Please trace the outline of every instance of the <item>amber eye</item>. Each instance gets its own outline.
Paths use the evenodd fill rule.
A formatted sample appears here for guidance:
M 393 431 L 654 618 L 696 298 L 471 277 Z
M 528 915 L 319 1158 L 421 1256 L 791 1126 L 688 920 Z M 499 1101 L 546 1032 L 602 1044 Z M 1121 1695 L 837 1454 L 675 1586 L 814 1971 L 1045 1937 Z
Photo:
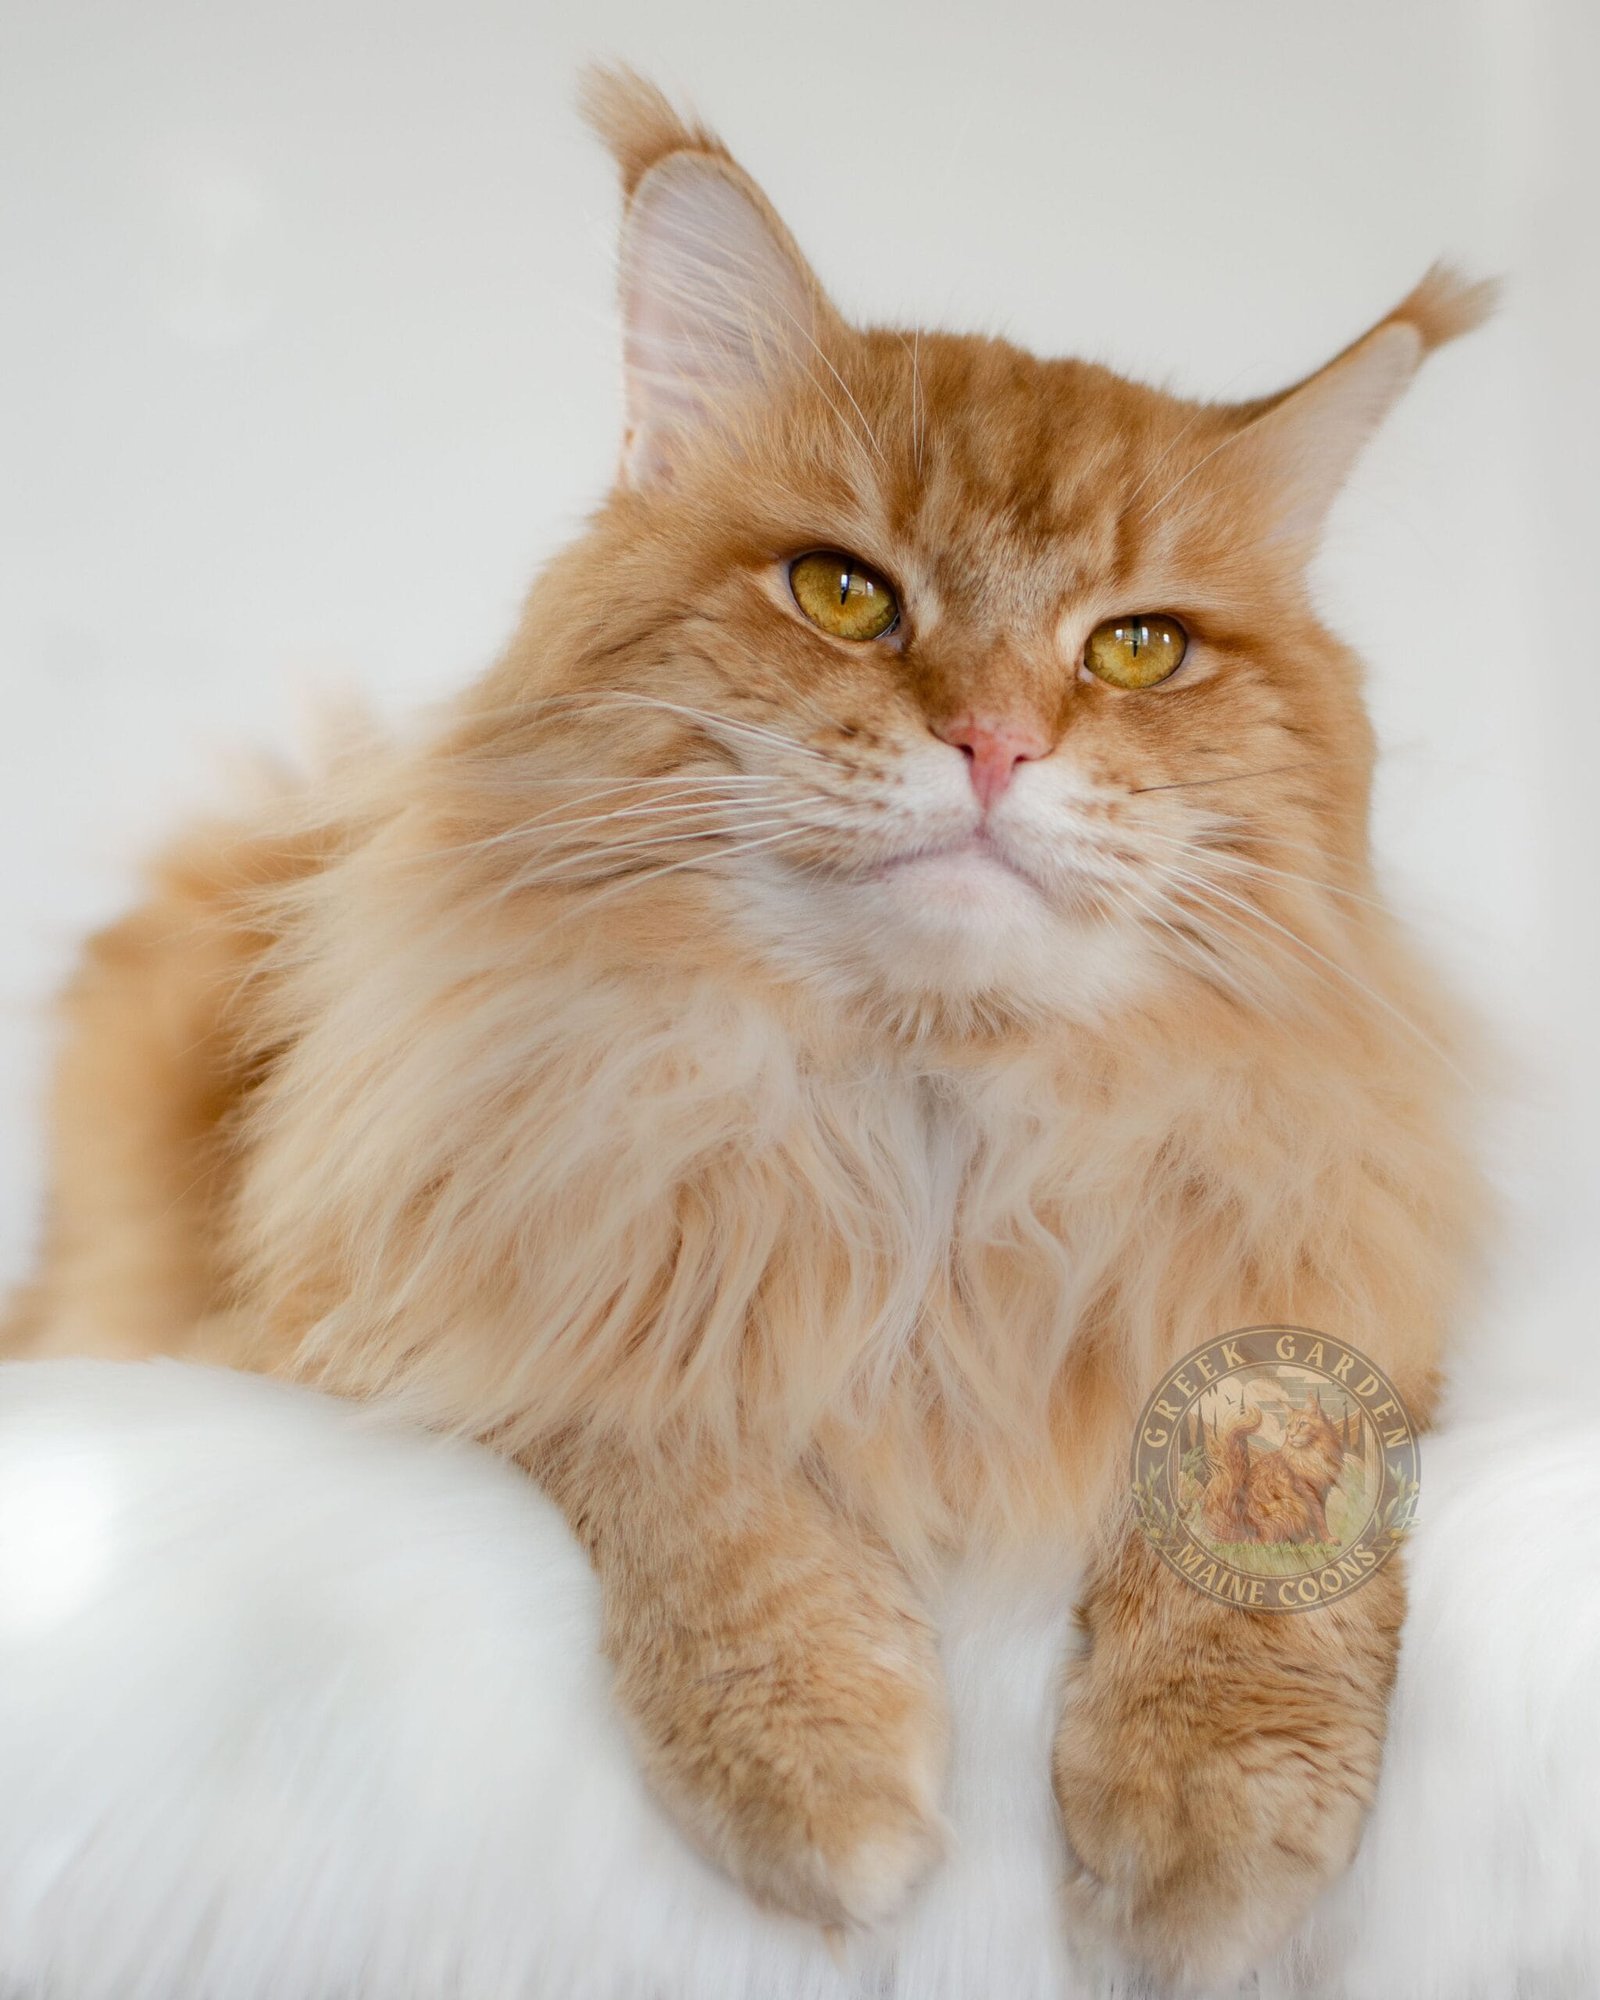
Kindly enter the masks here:
M 804 555 L 791 564 L 789 574 L 790 589 L 801 611 L 815 625 L 831 635 L 849 640 L 868 641 L 886 635 L 898 618 L 899 606 L 892 588 L 881 575 L 848 554 L 826 551 Z
M 1084 664 L 1092 673 L 1109 684 L 1129 690 L 1147 689 L 1169 678 L 1184 658 L 1188 642 L 1186 631 L 1176 620 L 1162 614 L 1138 614 L 1105 621 L 1092 632 L 1085 647 Z

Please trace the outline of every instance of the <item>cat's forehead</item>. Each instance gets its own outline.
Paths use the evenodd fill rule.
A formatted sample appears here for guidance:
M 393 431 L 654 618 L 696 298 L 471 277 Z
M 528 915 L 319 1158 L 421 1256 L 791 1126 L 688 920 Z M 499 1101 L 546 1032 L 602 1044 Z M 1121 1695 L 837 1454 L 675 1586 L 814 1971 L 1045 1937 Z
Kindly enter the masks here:
M 1158 500 L 1163 460 L 1195 425 L 1195 409 L 1083 361 L 1038 359 L 1004 343 L 945 337 L 924 338 L 879 360 L 876 492 L 883 529 L 902 564 L 912 563 L 941 601 L 985 620 L 1049 617 L 1062 600 L 1099 588 L 1136 568 L 1145 547 L 1149 500 Z

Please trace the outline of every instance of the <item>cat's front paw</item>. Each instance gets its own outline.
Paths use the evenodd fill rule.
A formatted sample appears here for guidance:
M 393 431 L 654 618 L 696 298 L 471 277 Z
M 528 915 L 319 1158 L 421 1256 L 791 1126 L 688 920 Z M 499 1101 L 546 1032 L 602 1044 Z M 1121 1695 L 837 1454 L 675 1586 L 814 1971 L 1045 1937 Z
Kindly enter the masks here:
M 944 1828 L 937 1804 L 946 1756 L 946 1718 L 933 1634 L 915 1613 L 876 1604 L 842 1580 L 810 1591 L 781 1618 L 772 1615 L 656 1634 L 653 1644 L 626 1648 L 619 1656 L 619 1690 L 651 1784 L 696 1843 L 762 1901 L 830 1927 L 869 1926 L 891 1916 L 943 1849 Z
M 1350 1865 L 1376 1784 L 1399 1619 L 1400 1583 L 1385 1573 L 1345 1604 L 1283 1618 L 1209 1607 L 1209 1617 L 1167 1619 L 1160 1599 L 1148 1603 L 1144 1630 L 1125 1605 L 1095 1633 L 1092 1605 L 1090 1649 L 1070 1669 L 1052 1776 L 1070 1854 L 1065 1899 L 1076 1942 L 1132 1962 L 1180 1993 L 1228 1991 L 1294 1930 L 1320 1891 Z

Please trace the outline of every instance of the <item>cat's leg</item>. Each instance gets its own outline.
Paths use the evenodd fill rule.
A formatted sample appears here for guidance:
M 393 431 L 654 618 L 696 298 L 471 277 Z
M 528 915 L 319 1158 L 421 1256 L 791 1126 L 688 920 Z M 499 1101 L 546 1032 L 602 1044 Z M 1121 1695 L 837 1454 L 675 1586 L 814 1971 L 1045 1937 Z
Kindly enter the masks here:
M 1294 1614 L 1253 1612 L 1217 1602 L 1173 1573 L 1134 1527 L 1091 1571 L 1081 1611 L 1083 1651 L 1069 1666 L 1054 1759 L 1055 1788 L 1071 1855 L 1067 1898 L 1075 1924 L 1167 1980 L 1202 1983 L 1230 1979 L 1257 1962 L 1296 1925 L 1317 1893 L 1350 1863 L 1376 1786 L 1404 1607 L 1404 1586 L 1398 1557 L 1347 1597 Z
M 616 1692 L 651 1786 L 698 1845 L 761 1900 L 827 1925 L 868 1924 L 890 1914 L 941 1849 L 938 1797 L 945 1764 L 947 1724 L 935 1636 L 898 1564 L 846 1524 L 801 1476 L 778 1477 L 749 1463 L 733 1478 L 586 1448 L 581 1459 L 536 1459 L 531 1468 L 564 1508 L 595 1562 L 603 1587 L 605 1648 L 616 1669 Z

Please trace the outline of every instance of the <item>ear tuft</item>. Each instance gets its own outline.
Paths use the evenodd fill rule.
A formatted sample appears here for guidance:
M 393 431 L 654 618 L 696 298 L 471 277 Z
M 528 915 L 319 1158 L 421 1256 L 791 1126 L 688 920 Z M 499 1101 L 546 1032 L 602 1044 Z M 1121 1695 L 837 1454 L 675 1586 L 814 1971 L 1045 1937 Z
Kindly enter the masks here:
M 1413 327 L 1420 337 L 1425 354 L 1479 327 L 1499 304 L 1500 284 L 1492 279 L 1472 281 L 1443 261 L 1431 266 L 1415 289 L 1389 314 L 1385 323 L 1402 323 Z
M 662 91 L 625 64 L 594 64 L 584 72 L 579 88 L 579 107 L 583 117 L 612 154 L 620 170 L 624 199 L 631 198 L 641 180 L 656 164 L 676 152 L 696 153 L 723 160 L 730 159 L 725 147 L 707 128 L 680 116 Z

